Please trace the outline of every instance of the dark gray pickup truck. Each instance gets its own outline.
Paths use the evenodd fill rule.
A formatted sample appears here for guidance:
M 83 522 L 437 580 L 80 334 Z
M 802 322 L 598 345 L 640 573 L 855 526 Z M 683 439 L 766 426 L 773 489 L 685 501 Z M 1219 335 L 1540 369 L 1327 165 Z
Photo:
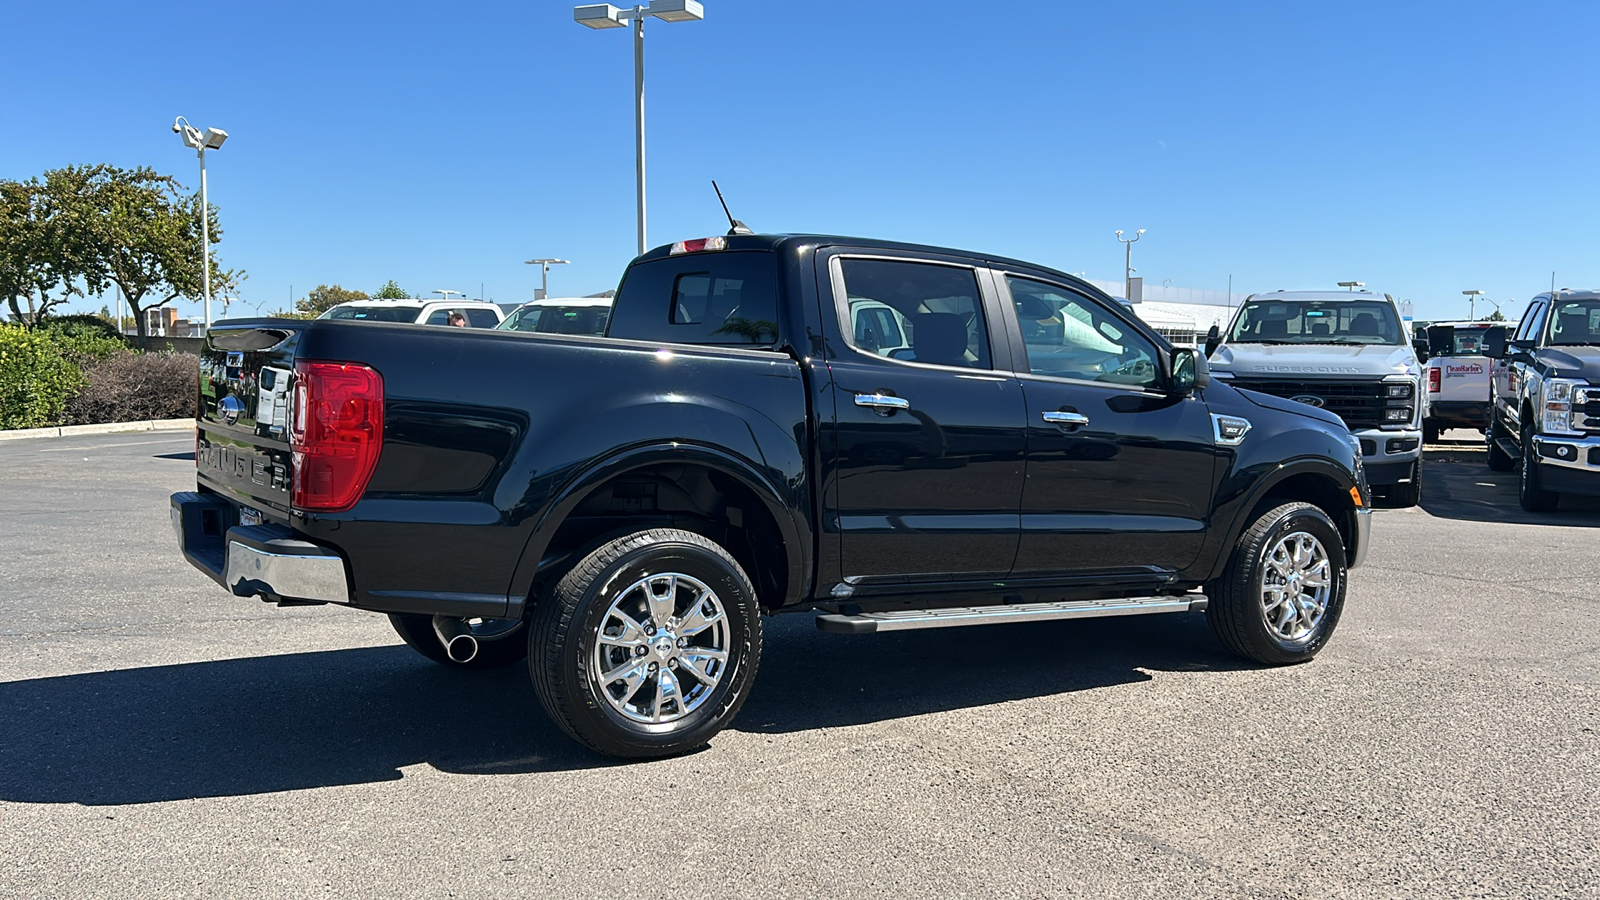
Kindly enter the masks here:
M 540 702 L 560 728 L 602 753 L 642 758 L 702 746 L 738 714 L 759 664 L 764 614 L 812 610 L 822 630 L 845 633 L 1202 610 L 1230 650 L 1267 665 L 1308 661 L 1329 640 L 1344 604 L 1346 573 L 1368 550 L 1369 497 L 1357 444 L 1337 417 L 1313 407 L 1212 382 L 1194 351 L 1175 349 L 1104 294 L 1073 276 L 1011 259 L 921 246 L 835 237 L 728 235 L 662 247 L 636 259 L 624 274 L 606 336 L 555 335 L 335 321 L 244 320 L 217 324 L 202 356 L 196 490 L 172 497 L 172 517 L 186 558 L 234 594 L 287 604 L 334 603 L 388 614 L 405 642 L 440 664 L 477 669 L 528 660 Z

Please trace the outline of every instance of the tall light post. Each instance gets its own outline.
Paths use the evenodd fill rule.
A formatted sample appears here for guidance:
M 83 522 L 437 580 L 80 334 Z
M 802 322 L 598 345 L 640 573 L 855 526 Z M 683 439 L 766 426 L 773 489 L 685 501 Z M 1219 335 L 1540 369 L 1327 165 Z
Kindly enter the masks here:
M 202 252 L 202 268 L 206 332 L 211 326 L 211 295 L 209 281 L 209 213 L 205 156 L 206 150 L 219 149 L 228 137 L 228 133 L 219 129 L 206 128 L 203 132 L 190 125 L 184 117 L 178 116 L 172 126 L 172 131 L 179 134 L 185 146 L 196 150 L 200 165 L 201 186 Z
M 1469 300 L 1469 314 L 1468 321 L 1476 321 L 1475 316 L 1475 300 L 1485 292 L 1478 290 L 1463 290 L 1462 294 L 1468 296 Z
M 541 287 L 535 299 L 542 300 L 548 298 L 547 280 L 550 265 L 569 264 L 568 260 L 549 258 L 547 259 L 536 259 L 525 261 L 525 264 L 540 266 L 542 275 L 541 280 Z
M 1343 287 L 1352 292 L 1365 286 L 1365 282 L 1355 281 L 1343 281 L 1336 284 L 1340 287 Z
M 432 293 L 444 295 L 442 296 L 443 301 L 449 303 L 451 294 L 452 295 L 462 296 L 462 292 L 458 291 L 441 289 L 436 289 L 432 291 Z
M 650 0 L 648 6 L 636 5 L 630 10 L 618 8 L 610 4 L 581 5 L 574 8 L 574 18 L 578 23 L 597 30 L 624 27 L 632 21 L 634 33 L 637 204 L 637 237 L 638 255 L 646 252 L 646 220 L 645 173 L 643 31 L 645 18 L 655 17 L 667 22 L 683 22 L 703 19 L 703 6 L 696 0 Z
M 1140 228 L 1132 238 L 1124 239 L 1122 229 L 1115 232 L 1118 241 L 1125 245 L 1125 265 L 1124 298 L 1131 303 L 1133 299 L 1131 295 L 1131 273 L 1133 269 L 1131 265 L 1131 245 L 1139 241 L 1146 230 Z

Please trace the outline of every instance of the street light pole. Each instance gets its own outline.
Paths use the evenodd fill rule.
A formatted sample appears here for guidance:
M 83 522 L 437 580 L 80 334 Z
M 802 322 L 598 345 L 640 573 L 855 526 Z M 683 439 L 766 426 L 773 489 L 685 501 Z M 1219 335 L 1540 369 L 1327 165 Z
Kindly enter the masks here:
M 540 265 L 542 271 L 540 292 L 536 299 L 541 300 L 548 298 L 547 279 L 550 265 L 559 264 L 569 264 L 568 260 L 551 258 L 549 259 L 536 259 L 525 261 L 525 264 Z
M 1119 242 L 1123 243 L 1125 247 L 1125 264 L 1124 299 L 1133 302 L 1131 295 L 1131 249 L 1132 244 L 1138 242 L 1146 230 L 1140 228 L 1132 239 L 1123 239 L 1123 230 L 1117 230 L 1115 233 Z
M 637 253 L 641 255 L 646 251 L 646 179 L 644 113 L 644 19 L 654 17 L 670 22 L 703 20 L 703 6 L 696 0 L 650 0 L 648 6 L 636 5 L 630 10 L 620 9 L 610 4 L 592 4 L 574 7 L 574 21 L 596 30 L 626 26 L 631 21 L 634 30 L 636 158 Z
M 1475 302 L 1478 296 L 1482 295 L 1484 291 L 1478 290 L 1463 290 L 1462 293 L 1469 297 L 1469 316 L 1468 321 L 1476 321 L 1475 316 Z
M 180 134 L 185 145 L 196 150 L 200 166 L 202 237 L 202 268 L 204 303 L 204 317 L 207 335 L 211 326 L 211 294 L 209 280 L 209 210 L 207 190 L 206 150 L 220 148 L 229 136 L 225 130 L 208 128 L 203 132 L 191 126 L 184 117 L 180 116 L 175 119 L 172 130 Z

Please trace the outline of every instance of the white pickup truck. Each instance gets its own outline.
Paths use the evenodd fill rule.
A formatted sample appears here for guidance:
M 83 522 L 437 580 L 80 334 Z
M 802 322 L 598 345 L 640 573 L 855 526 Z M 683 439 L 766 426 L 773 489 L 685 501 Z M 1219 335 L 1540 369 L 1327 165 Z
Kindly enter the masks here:
M 1432 323 L 1425 330 L 1428 352 L 1423 427 L 1425 443 L 1435 443 L 1443 430 L 1454 428 L 1470 428 L 1482 431 L 1486 427 L 1491 396 L 1491 361 L 1483 354 L 1490 329 L 1507 329 L 1507 322 L 1477 321 Z

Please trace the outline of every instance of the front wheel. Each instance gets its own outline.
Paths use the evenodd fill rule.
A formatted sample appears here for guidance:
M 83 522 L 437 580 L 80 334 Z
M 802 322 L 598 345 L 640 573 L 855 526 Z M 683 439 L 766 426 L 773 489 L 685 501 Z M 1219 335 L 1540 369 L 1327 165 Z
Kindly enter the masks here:
M 530 671 L 539 700 L 552 720 L 573 738 L 599 752 L 618 757 L 647 758 L 679 754 L 702 746 L 732 721 L 748 695 L 760 659 L 762 632 L 756 593 L 746 573 L 725 549 L 701 535 L 674 529 L 651 529 L 609 540 L 582 557 L 538 603 L 529 640 Z
M 1430 420 L 1424 420 L 1423 427 L 1423 439 L 1425 444 L 1436 444 L 1440 439 L 1441 429 L 1437 423 Z
M 1221 582 L 1214 587 L 1205 615 L 1215 634 L 1231 652 L 1266 665 L 1285 665 L 1309 661 L 1319 652 L 1333 632 L 1342 611 L 1346 586 L 1346 550 L 1337 527 L 1323 510 L 1308 503 L 1293 502 L 1266 511 L 1240 536 Z
M 1421 490 L 1421 459 L 1412 466 L 1408 482 L 1402 482 L 1391 485 L 1383 489 L 1383 495 L 1384 505 L 1390 508 L 1409 508 L 1417 506 L 1420 502 Z
M 1533 445 L 1533 435 L 1530 429 L 1524 428 L 1522 438 L 1522 459 L 1519 486 L 1519 503 L 1526 511 L 1541 513 L 1556 511 L 1559 501 L 1559 494 L 1543 487 L 1539 461 Z

